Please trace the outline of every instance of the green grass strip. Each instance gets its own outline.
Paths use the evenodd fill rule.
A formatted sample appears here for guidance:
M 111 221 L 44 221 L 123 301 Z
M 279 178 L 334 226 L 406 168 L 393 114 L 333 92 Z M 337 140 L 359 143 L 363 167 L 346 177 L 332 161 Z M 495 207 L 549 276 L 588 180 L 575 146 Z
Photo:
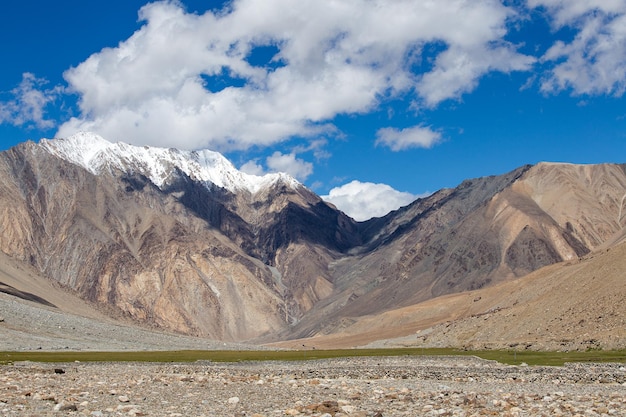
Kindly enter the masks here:
M 219 362 L 266 361 L 293 361 L 348 357 L 423 356 L 474 356 L 507 364 L 518 365 L 524 363 L 531 365 L 561 366 L 566 362 L 626 362 L 626 350 L 615 351 L 559 352 L 549 352 L 492 350 L 474 351 L 451 349 L 397 348 L 399 349 L 352 349 L 330 350 L 282 350 L 278 351 L 250 350 L 239 351 L 227 350 L 137 351 L 98 352 L 94 351 L 28 351 L 0 352 L 0 364 L 7 364 L 24 361 L 58 363 L 79 362 L 152 362 L 156 363 L 208 361 Z

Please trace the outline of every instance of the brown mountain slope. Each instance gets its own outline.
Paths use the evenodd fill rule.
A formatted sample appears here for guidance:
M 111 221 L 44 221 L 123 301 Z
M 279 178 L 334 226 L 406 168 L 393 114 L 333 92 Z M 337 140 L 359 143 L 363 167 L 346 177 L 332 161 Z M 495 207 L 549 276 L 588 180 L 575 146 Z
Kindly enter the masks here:
M 626 189 L 626 176 L 623 165 L 580 165 L 543 163 L 535 166 L 526 166 L 505 175 L 465 181 L 457 188 L 438 192 L 384 218 L 372 221 L 384 224 L 371 239 L 372 246 L 353 250 L 354 255 L 340 259 L 330 266 L 336 291 L 292 329 L 293 334 L 304 337 L 330 332 L 346 320 L 415 304 L 442 295 L 474 290 L 523 276 L 541 267 L 566 260 L 578 259 L 605 242 L 618 241 L 623 234 L 621 207 Z
M 0 251 L 14 259 L 28 263 L 40 274 L 116 317 L 123 316 L 145 324 L 183 333 L 230 341 L 241 341 L 286 329 L 321 299 L 334 291 L 327 267 L 343 251 L 361 242 L 353 220 L 322 202 L 320 198 L 304 187 L 277 182 L 254 193 L 244 190 L 238 194 L 195 180 L 176 170 L 169 171 L 167 186 L 158 187 L 134 168 L 127 171 L 112 167 L 96 175 L 51 153 L 41 145 L 30 142 L 0 153 Z
M 3 153 L 0 162 L 0 218 L 2 234 L 0 249 L 7 255 L 31 264 L 38 273 L 71 290 L 90 302 L 96 303 L 116 316 L 122 315 L 144 323 L 189 334 L 196 334 L 226 340 L 241 340 L 283 327 L 285 314 L 282 300 L 271 285 L 272 273 L 266 265 L 248 256 L 228 238 L 195 215 L 172 194 L 165 194 L 150 184 L 136 180 L 119 181 L 109 176 L 94 176 L 83 169 L 52 156 L 31 143 Z
M 410 306 L 360 318 L 347 318 L 329 334 L 320 334 L 315 337 L 277 344 L 290 347 L 345 348 L 359 346 L 416 347 L 464 347 L 472 349 L 495 348 L 508 348 L 542 350 L 567 350 L 596 348 L 609 349 L 626 349 L 626 243 L 613 248 L 593 253 L 580 260 L 568 261 L 545 267 L 522 278 L 478 290 L 443 296 Z
M 289 339 L 333 332 L 349 321 L 362 316 L 379 314 L 448 294 L 474 290 L 517 278 L 551 263 L 577 259 L 600 245 L 622 240 L 622 208 L 626 186 L 626 174 L 622 165 L 579 166 L 563 164 L 542 164 L 522 167 L 504 175 L 467 180 L 454 189 L 445 189 L 379 219 L 358 224 L 299 184 L 278 181 L 256 191 L 231 191 L 191 177 L 172 165 L 164 165 L 168 181 L 158 186 L 140 172 L 144 162 L 117 154 L 118 161 L 95 174 L 31 141 L 0 154 L 0 251 L 12 258 L 29 264 L 37 273 L 110 314 L 172 331 L 229 341 Z
M 85 302 L 75 294 L 68 291 L 57 283 L 40 276 L 34 268 L 24 263 L 11 258 L 0 252 L 0 292 L 5 293 L 46 306 L 58 308 L 67 313 L 88 317 L 100 320 L 109 320 L 106 315 L 97 311 L 94 306 Z
M 131 320 L 115 320 L 108 314 L 99 310 L 94 304 L 86 302 L 66 288 L 46 278 L 40 276 L 31 266 L 0 253 L 0 351 L 27 350 L 95 350 L 120 351 L 206 349 L 249 349 L 249 346 L 186 336 L 138 325 Z

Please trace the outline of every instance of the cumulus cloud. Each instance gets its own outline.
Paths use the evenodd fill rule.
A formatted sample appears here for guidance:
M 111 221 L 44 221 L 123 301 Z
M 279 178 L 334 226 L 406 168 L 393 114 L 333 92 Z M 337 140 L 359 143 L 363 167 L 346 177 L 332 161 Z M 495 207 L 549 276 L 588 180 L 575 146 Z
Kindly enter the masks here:
M 434 131 L 429 127 L 419 126 L 412 127 L 399 130 L 394 128 L 383 128 L 378 130 L 376 136 L 377 136 L 376 145 L 388 146 L 392 151 L 400 151 L 412 148 L 429 148 L 441 141 L 442 137 L 440 132 Z
M 21 84 L 10 92 L 11 99 L 4 102 L 0 102 L 0 123 L 9 123 L 16 126 L 33 125 L 38 128 L 50 128 L 55 126 L 55 122 L 51 119 L 46 118 L 46 107 L 57 99 L 62 91 L 62 87 L 44 88 L 48 83 L 46 79 L 38 78 L 33 73 L 23 73 Z
M 266 173 L 263 167 L 255 161 L 249 161 L 245 163 L 238 169 L 243 172 L 247 174 L 255 175 L 260 176 L 264 175 Z
M 270 172 L 284 172 L 289 174 L 300 181 L 306 180 L 313 172 L 313 164 L 305 161 L 296 157 L 295 153 L 285 154 L 277 151 L 267 158 L 266 162 Z
M 381 217 L 396 209 L 409 204 L 419 197 L 410 193 L 397 191 L 388 185 L 366 182 L 354 181 L 332 189 L 329 194 L 321 197 L 326 201 L 333 204 L 349 216 L 358 221 L 362 221 L 367 220 L 373 217 Z
M 337 133 L 331 122 L 337 114 L 362 114 L 378 107 L 381 100 L 409 93 L 429 107 L 472 90 L 488 71 L 528 70 L 534 59 L 517 52 L 516 47 L 502 40 L 507 31 L 507 22 L 515 12 L 498 1 L 443 0 L 435 2 L 417 2 L 409 0 L 356 0 L 341 2 L 326 0 L 234 0 L 223 10 L 200 15 L 187 13 L 177 1 L 162 1 L 148 4 L 139 11 L 139 18 L 144 24 L 138 31 L 115 47 L 101 50 L 64 74 L 70 90 L 78 95 L 80 114 L 60 126 L 58 136 L 66 136 L 78 130 L 92 130 L 110 139 L 137 143 L 188 148 L 208 147 L 222 151 L 272 145 L 295 136 L 312 139 Z M 427 59 L 423 51 L 430 44 L 446 45 L 435 58 L 433 67 L 424 73 L 416 69 L 415 62 Z M 262 62 L 254 62 L 252 57 L 259 47 L 269 47 L 270 55 Z
M 295 150 L 286 154 L 279 151 L 276 151 L 265 159 L 264 164 L 257 159 L 248 161 L 241 165 L 240 170 L 245 173 L 259 176 L 271 173 L 281 172 L 286 173 L 303 182 L 314 172 L 313 164 L 297 157 Z
M 566 27 L 574 28 L 576 34 L 571 41 L 558 40 L 542 57 L 542 61 L 551 66 L 541 85 L 543 92 L 557 92 L 568 89 L 577 94 L 606 94 L 620 96 L 626 91 L 626 1 L 622 0 L 528 0 L 529 7 L 543 7 L 548 11 L 553 27 L 557 30 Z
M 528 0 L 521 2 L 450 0 L 431 1 L 397 0 L 300 0 L 232 0 L 221 10 L 211 10 L 202 14 L 188 13 L 180 1 L 166 0 L 149 3 L 139 10 L 140 29 L 116 46 L 103 49 L 64 73 L 68 91 L 78 96 L 78 114 L 60 126 L 57 136 L 67 136 L 80 130 L 92 130 L 113 141 L 185 148 L 209 148 L 225 151 L 271 146 L 294 137 L 316 140 L 342 134 L 332 123 L 337 115 L 364 114 L 379 108 L 383 101 L 399 98 L 430 109 L 449 99 L 457 99 L 474 89 L 487 73 L 536 70 L 543 92 L 570 90 L 575 94 L 623 94 L 626 88 L 626 0 Z M 0 104 L 0 122 L 48 128 L 55 124 L 45 111 L 61 92 L 60 88 L 45 89 L 45 81 L 26 73 L 19 87 L 10 92 L 12 98 Z M 513 23 L 522 22 L 529 9 L 540 9 L 553 25 L 555 36 L 567 36 L 553 44 L 540 59 L 520 53 L 520 47 L 505 40 Z M 378 135 L 400 134 L 395 128 Z

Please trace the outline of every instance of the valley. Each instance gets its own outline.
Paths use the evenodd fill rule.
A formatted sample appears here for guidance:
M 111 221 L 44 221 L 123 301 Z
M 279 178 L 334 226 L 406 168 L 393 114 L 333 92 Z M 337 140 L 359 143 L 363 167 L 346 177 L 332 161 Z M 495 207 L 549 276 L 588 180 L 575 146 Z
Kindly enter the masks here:
M 521 167 L 506 174 L 466 180 L 453 189 L 443 189 L 380 218 L 358 223 L 284 173 L 259 177 L 241 173 L 217 153 L 118 145 L 84 132 L 71 138 L 23 143 L 0 154 L 0 277 L 2 350 L 40 349 L 170 349 L 221 346 L 348 348 L 368 346 L 406 346 L 549 350 L 621 349 L 626 347 L 624 263 L 623 196 L 626 191 L 626 166 L 615 164 L 585 165 L 543 163 Z M 145 343 L 132 339 L 142 333 Z

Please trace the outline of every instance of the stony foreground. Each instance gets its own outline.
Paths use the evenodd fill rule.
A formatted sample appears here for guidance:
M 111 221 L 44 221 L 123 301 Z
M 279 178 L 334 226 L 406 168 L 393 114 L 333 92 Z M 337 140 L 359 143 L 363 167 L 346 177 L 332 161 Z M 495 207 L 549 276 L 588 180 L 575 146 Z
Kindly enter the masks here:
M 570 364 L 563 367 L 508 366 L 471 357 L 397 357 L 393 358 L 356 358 L 294 362 L 263 362 L 231 364 L 200 362 L 191 364 L 89 363 L 54 364 L 22 363 L 0 367 L 0 415 L 41 416 L 58 415 L 111 416 L 337 416 L 544 416 L 626 416 L 626 369 L 623 364 Z

